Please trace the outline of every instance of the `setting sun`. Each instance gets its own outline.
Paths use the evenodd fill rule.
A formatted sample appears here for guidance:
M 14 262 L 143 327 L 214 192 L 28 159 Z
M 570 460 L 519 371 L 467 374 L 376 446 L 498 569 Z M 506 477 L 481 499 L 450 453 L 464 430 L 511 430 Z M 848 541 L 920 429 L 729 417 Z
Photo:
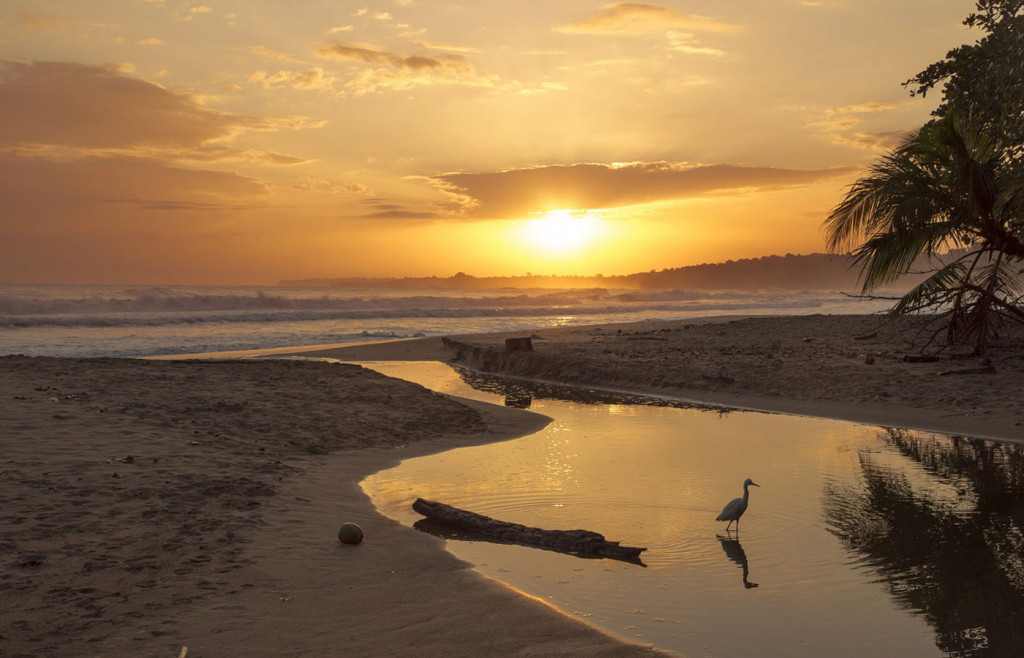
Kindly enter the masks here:
M 691 14 L 686 3 L 585 0 L 552 3 L 430 2 L 399 0 L 279 3 L 252 2 L 9 0 L 0 4 L 0 277 L 4 283 L 254 284 L 318 278 L 440 276 L 462 271 L 477 276 L 509 276 L 536 270 L 563 275 L 622 275 L 734 259 L 822 251 L 821 221 L 862 167 L 929 117 L 937 99 L 912 98 L 899 83 L 932 57 L 962 43 L 963 0 L 934 0 L 926 13 L 902 4 L 881 22 L 864 2 L 706 3 L 706 15 Z M 900 47 L 865 49 L 865 33 L 872 42 Z M 475 248 L 501 239 L 501 250 Z
M 541 251 L 550 255 L 575 255 L 592 245 L 600 236 L 602 229 L 600 222 L 592 213 L 562 209 L 549 211 L 540 217 L 526 221 L 521 228 L 521 237 L 529 249 Z

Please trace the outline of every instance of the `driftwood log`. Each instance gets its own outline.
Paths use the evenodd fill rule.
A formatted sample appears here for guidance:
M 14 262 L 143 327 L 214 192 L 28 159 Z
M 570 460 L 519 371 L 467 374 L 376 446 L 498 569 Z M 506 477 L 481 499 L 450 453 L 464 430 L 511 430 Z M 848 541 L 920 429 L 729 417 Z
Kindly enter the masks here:
M 532 341 L 531 337 L 517 337 L 513 338 L 509 338 L 505 339 L 505 351 L 533 351 Z
M 492 539 L 502 543 L 509 543 L 538 548 L 589 558 L 607 558 L 625 561 L 644 566 L 639 554 L 647 548 L 620 546 L 619 542 L 607 541 L 600 533 L 584 530 L 545 530 L 502 521 L 447 505 L 418 498 L 412 505 L 413 509 L 430 520 L 448 525 L 484 539 Z

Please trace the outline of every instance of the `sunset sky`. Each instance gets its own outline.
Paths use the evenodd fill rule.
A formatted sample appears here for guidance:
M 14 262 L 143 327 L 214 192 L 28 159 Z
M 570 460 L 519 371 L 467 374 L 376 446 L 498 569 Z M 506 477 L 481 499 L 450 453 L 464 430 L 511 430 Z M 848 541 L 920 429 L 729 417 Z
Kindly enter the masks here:
M 978 38 L 960 23 L 974 7 L 970 0 L 676 0 L 645 4 L 578 0 L 350 1 L 342 0 L 5 0 L 0 6 L 0 282 L 268 284 L 284 278 L 344 276 L 615 274 L 766 255 L 824 251 L 821 221 L 863 167 L 904 133 L 923 124 L 938 98 L 910 98 L 900 83 L 960 44 Z

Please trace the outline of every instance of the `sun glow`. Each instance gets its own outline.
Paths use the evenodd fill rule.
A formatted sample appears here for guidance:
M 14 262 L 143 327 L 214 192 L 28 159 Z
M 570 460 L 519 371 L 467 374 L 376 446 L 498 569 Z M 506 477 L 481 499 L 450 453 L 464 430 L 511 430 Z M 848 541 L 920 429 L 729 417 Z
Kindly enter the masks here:
M 523 240 L 531 249 L 551 255 L 569 256 L 578 254 L 595 242 L 602 232 L 601 221 L 590 212 L 560 209 L 549 211 L 537 218 L 528 220 L 522 225 L 521 236 Z

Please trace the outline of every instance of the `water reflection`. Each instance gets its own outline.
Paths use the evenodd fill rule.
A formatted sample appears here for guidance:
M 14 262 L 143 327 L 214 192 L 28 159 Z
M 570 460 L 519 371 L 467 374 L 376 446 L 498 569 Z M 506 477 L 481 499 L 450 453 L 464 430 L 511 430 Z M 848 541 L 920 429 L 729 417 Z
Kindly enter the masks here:
M 529 394 L 531 408 L 554 419 L 543 431 L 520 439 L 407 460 L 397 469 L 376 474 L 362 484 L 383 512 L 410 525 L 419 520 L 409 505 L 419 496 L 536 527 L 585 527 L 647 546 L 647 570 L 612 561 L 572 559 L 550 551 L 521 549 L 477 541 L 452 541 L 448 548 L 484 573 L 613 632 L 686 655 L 860 658 L 864 656 L 1023 656 L 1024 560 L 1020 448 L 987 442 L 939 438 L 820 419 L 772 414 L 699 413 L 652 398 L 635 398 L 599 391 L 579 392 L 493 377 L 461 376 L 438 364 L 413 380 L 448 393 L 500 403 L 520 387 Z M 762 492 L 741 543 L 734 533 L 716 538 L 715 515 L 746 474 L 773 484 Z M 500 394 L 497 398 L 470 388 L 466 381 Z M 385 373 L 413 379 L 397 366 Z
M 887 464 L 884 454 L 864 448 L 859 453 L 861 482 L 851 485 L 830 483 L 824 487 L 825 513 L 830 530 L 877 578 L 901 606 L 924 615 L 934 629 L 939 649 L 956 656 L 1016 656 L 1024 644 L 1024 464 L 1022 446 L 958 437 L 947 439 L 890 429 L 881 431 L 878 437 L 898 455 L 901 463 Z M 918 468 L 907 468 L 908 461 Z
M 727 536 L 725 537 L 719 535 L 718 538 L 721 543 L 722 548 L 729 560 L 740 566 L 742 573 L 742 581 L 745 588 L 748 589 L 759 587 L 758 583 L 749 582 L 749 565 L 747 556 L 742 546 L 738 540 Z
M 476 390 L 495 394 L 503 397 L 506 406 L 529 408 L 534 400 L 556 400 L 588 404 L 616 406 L 621 405 L 634 405 L 713 410 L 724 415 L 731 410 L 726 408 L 689 402 L 684 402 L 649 396 L 580 387 L 573 387 L 477 372 L 457 365 L 450 365 L 464 382 Z

